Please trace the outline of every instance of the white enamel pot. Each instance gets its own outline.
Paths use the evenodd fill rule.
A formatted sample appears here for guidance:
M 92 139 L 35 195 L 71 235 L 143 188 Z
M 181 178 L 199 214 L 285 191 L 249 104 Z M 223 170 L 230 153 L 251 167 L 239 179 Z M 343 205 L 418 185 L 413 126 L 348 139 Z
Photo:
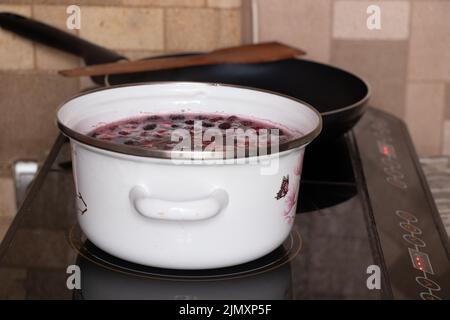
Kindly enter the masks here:
M 136 263 L 157 267 L 179 269 L 203 269 L 224 267 L 244 263 L 258 258 L 277 248 L 289 235 L 295 215 L 301 169 L 305 146 L 319 134 L 321 129 L 321 117 L 317 111 L 303 102 L 284 96 L 260 90 L 227 85 L 180 82 L 166 82 L 111 87 L 82 94 L 64 103 L 57 113 L 58 127 L 70 138 L 78 211 L 78 223 L 88 239 L 101 249 L 115 256 Z M 129 146 L 110 143 L 89 137 L 85 134 L 103 124 L 121 119 L 147 114 L 181 112 L 217 112 L 267 120 L 301 132 L 302 136 L 279 146 L 279 151 L 263 156 L 215 161 L 205 156 L 195 161 L 175 161 L 170 151 L 147 150 Z M 185 159 L 199 155 L 192 152 L 181 154 Z

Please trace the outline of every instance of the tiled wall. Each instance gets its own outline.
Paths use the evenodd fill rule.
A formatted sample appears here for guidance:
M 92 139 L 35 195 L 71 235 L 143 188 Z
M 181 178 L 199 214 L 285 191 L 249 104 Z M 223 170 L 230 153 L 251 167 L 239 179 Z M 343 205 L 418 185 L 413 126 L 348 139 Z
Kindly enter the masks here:
M 117 51 L 133 59 L 167 52 L 209 50 L 219 47 L 238 45 L 241 41 L 241 0 L 86 0 L 82 1 L 60 0 L 0 0 L 0 11 L 11 11 L 40 20 L 66 30 L 66 8 L 69 4 L 78 3 L 81 8 L 81 29 L 72 31 L 82 37 Z M 56 70 L 73 67 L 80 65 L 80 59 L 43 46 L 35 44 L 0 29 L 0 176 L 8 172 L 11 164 L 14 160 L 27 158 L 43 160 L 57 134 L 57 130 L 54 124 L 55 110 L 60 102 L 90 84 L 89 81 L 63 78 L 56 74 Z
M 333 64 L 357 73 L 369 81 L 373 90 L 371 102 L 374 106 L 388 111 L 404 119 L 407 123 L 420 156 L 444 154 L 450 155 L 450 1 L 416 0 L 381 1 L 345 0 L 254 0 L 257 6 L 258 28 L 254 34 L 258 35 L 260 41 L 278 39 L 305 49 L 309 53 L 307 58 Z M 369 5 L 377 5 L 381 11 L 381 30 L 368 30 L 366 21 L 369 16 L 366 11 Z
M 308 58 L 337 65 L 358 73 L 369 81 L 373 88 L 372 104 L 407 120 L 420 155 L 450 154 L 450 1 L 398 0 L 373 1 L 357 0 L 253 0 L 257 9 L 258 22 L 257 33 L 260 41 L 276 39 L 308 50 Z M 82 6 L 82 29 L 72 32 L 100 44 L 116 50 L 134 59 L 165 52 L 204 50 L 237 44 L 242 41 L 241 16 L 248 16 L 251 0 L 85 0 L 76 2 Z M 3 130 L 0 136 L 0 175 L 15 159 L 24 158 L 43 159 L 57 132 L 53 122 L 55 108 L 62 100 L 90 84 L 86 80 L 63 79 L 56 74 L 56 70 L 76 66 L 82 62 L 77 58 L 22 39 L 0 29 L 0 126 Z M 41 20 L 64 29 L 67 16 L 65 9 L 72 0 L 0 0 L 0 11 L 12 11 Z M 367 6 L 375 4 L 381 8 L 381 30 L 368 30 L 366 26 Z
M 77 0 L 0 0 L 0 11 L 12 11 L 41 20 L 64 29 L 67 16 L 66 6 L 75 2 L 81 6 L 82 25 L 80 30 L 71 32 L 115 50 L 133 59 L 166 52 L 205 50 L 236 44 L 249 40 L 249 35 L 257 35 L 259 41 L 276 39 L 305 49 L 308 53 L 307 58 L 337 65 L 359 74 L 369 81 L 373 89 L 372 104 L 406 120 L 420 155 L 450 154 L 450 1 L 434 0 L 387 0 L 381 1 L 349 0 Z M 15 159 L 44 159 L 57 133 L 54 123 L 55 110 L 60 102 L 91 83 L 85 80 L 62 78 L 56 74 L 56 70 L 80 65 L 81 61 L 77 58 L 22 39 L 0 29 L 0 178 L 10 174 L 10 167 Z M 377 4 L 381 10 L 381 30 L 370 30 L 366 28 L 367 6 Z M 252 8 L 256 8 L 257 22 L 249 23 Z M 248 31 L 256 23 L 256 29 Z

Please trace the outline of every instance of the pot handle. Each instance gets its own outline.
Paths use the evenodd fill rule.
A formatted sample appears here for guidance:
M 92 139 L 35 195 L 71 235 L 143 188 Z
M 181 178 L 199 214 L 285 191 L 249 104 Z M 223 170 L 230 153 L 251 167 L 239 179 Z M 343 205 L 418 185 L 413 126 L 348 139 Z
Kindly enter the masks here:
M 228 202 L 228 196 L 227 192 L 221 189 L 215 189 L 209 196 L 202 198 L 185 201 L 177 201 L 160 199 L 153 197 L 145 187 L 141 186 L 136 186 L 131 189 L 129 195 L 130 201 L 138 213 L 145 217 L 163 220 L 178 220 L 187 221 L 202 220 L 210 218 L 218 214 L 221 210 L 227 206 Z

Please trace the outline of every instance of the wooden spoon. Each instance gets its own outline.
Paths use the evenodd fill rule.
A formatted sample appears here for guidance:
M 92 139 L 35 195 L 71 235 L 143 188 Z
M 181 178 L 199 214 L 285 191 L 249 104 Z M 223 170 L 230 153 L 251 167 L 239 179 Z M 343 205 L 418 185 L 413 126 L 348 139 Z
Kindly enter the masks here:
M 251 44 L 216 50 L 208 53 L 198 55 L 177 57 L 171 57 L 132 61 L 122 61 L 111 63 L 100 64 L 77 68 L 59 71 L 60 74 L 67 77 L 92 76 L 128 73 L 178 68 L 201 65 L 222 64 L 236 64 L 266 62 L 282 60 L 306 54 L 302 50 L 295 48 L 276 42 L 266 42 L 268 43 Z

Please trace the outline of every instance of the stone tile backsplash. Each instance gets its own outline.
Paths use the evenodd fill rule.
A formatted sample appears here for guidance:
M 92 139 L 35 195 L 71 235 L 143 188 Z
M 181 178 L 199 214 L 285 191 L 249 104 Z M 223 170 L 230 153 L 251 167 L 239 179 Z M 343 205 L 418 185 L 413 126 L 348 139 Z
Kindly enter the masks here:
M 163 8 L 147 8 L 113 7 L 87 6 L 82 8 L 82 26 L 80 30 L 80 36 L 100 45 L 113 49 L 130 49 L 141 50 L 145 49 L 154 50 L 164 50 L 164 26 L 163 22 L 164 12 Z
M 412 137 L 416 147 L 421 153 L 435 155 L 441 153 L 442 140 L 443 132 L 441 123 L 444 117 L 445 87 L 444 83 L 429 83 L 413 82 L 408 84 L 407 88 L 406 103 L 407 107 L 405 117 L 410 129 Z
M 38 44 L 35 44 L 35 65 L 38 70 L 57 70 L 69 68 L 73 68 L 80 65 L 81 61 L 80 58 L 74 56 L 56 49 L 50 48 L 46 46 Z M 76 30 L 68 30 L 65 25 L 67 16 L 66 11 L 67 6 L 59 5 L 40 5 L 33 7 L 33 17 L 38 20 L 65 30 L 74 34 L 78 34 Z
M 39 71 L 30 71 L 21 73 L 0 71 L 0 106 L 1 110 L 0 123 L 1 132 L 0 137 L 0 165 L 4 168 L 19 159 L 35 159 L 42 161 L 46 156 L 49 149 L 56 138 L 58 132 L 55 122 L 55 113 L 59 104 L 72 95 L 76 94 L 79 89 L 79 79 L 63 79 L 57 74 Z
M 423 1 L 423 2 L 413 2 L 410 44 L 409 57 L 409 79 L 414 80 L 418 80 L 433 81 L 437 80 L 450 82 L 450 1 Z
M 0 29 L 0 70 L 26 70 L 33 69 L 35 64 L 34 59 L 33 45 L 30 41 L 25 41 L 18 36 L 5 32 Z M 0 12 L 5 11 L 13 12 L 27 17 L 31 17 L 31 6 L 2 4 L 0 3 Z
M 407 62 L 404 57 L 408 54 L 408 45 L 407 41 L 399 41 L 377 40 L 370 41 L 348 40 L 337 39 L 333 41 L 332 48 L 333 53 L 331 59 L 332 64 L 357 74 L 368 81 L 371 89 L 371 104 L 381 109 L 389 112 L 401 118 L 405 115 L 404 105 L 405 97 L 405 80 L 407 72 Z
M 277 1 L 269 0 L 257 0 L 258 29 L 257 33 L 259 41 L 270 41 L 274 40 L 284 42 L 307 50 L 306 58 L 328 63 L 330 59 L 331 35 L 331 14 L 333 1 L 329 0 L 281 0 Z
M 402 118 L 407 122 L 420 155 L 450 154 L 450 18 L 450 1 L 387 0 L 377 1 L 355 0 L 101 0 L 76 0 L 81 7 L 81 29 L 70 32 L 115 50 L 133 59 L 173 52 L 210 50 L 221 47 L 237 45 L 243 41 L 242 26 L 252 26 L 256 29 L 245 32 L 254 36 L 259 41 L 277 40 L 305 49 L 308 53 L 306 58 L 336 65 L 361 75 L 371 84 L 372 92 L 371 104 Z M 0 29 L 0 125 L 3 129 L 0 139 L 0 174 L 16 160 L 26 158 L 43 160 L 58 132 L 54 124 L 55 110 L 59 103 L 82 89 L 92 86 L 91 81 L 60 78 L 55 71 L 82 65 L 79 58 L 31 42 Z M 67 6 L 75 2 L 69 0 L 0 0 L 0 11 L 11 11 L 40 20 L 66 30 Z M 380 7 L 381 29 L 369 30 L 366 23 L 371 11 L 367 11 L 371 4 Z M 258 18 L 252 23 L 242 23 L 242 17 L 250 18 L 252 8 L 257 10 L 252 15 Z M 19 134 L 12 132 L 20 126 Z
M 434 0 L 283 0 L 276 1 L 266 0 L 254 0 L 257 9 L 255 14 L 259 25 L 256 34 L 259 40 L 269 40 L 276 39 L 301 48 L 308 52 L 307 58 L 330 63 L 354 72 L 367 80 L 371 86 L 372 92 L 370 105 L 387 111 L 406 121 L 420 156 L 450 155 L 450 1 Z
M 354 39 L 365 40 L 380 39 L 385 40 L 389 39 L 394 40 L 408 39 L 409 27 L 410 5 L 409 1 L 369 1 L 353 0 L 351 1 L 335 1 L 333 23 L 333 37 L 337 39 Z M 375 4 L 379 7 L 383 17 L 381 30 L 375 32 L 367 27 L 366 18 L 367 20 L 367 10 L 371 11 L 370 6 Z
M 241 41 L 241 0 L 57 0 L 0 0 L 0 12 L 7 11 L 30 17 L 52 25 L 98 44 L 117 51 L 131 59 L 137 59 L 159 54 L 189 51 L 211 50 L 220 47 L 239 45 Z M 30 41 L 0 29 L 0 126 L 2 130 L 0 137 L 0 176 L 10 176 L 12 163 L 19 159 L 35 159 L 43 162 L 58 132 L 54 121 L 56 108 L 60 103 L 81 90 L 94 86 L 89 79 L 69 79 L 58 76 L 55 71 L 80 66 L 83 60 L 72 55 Z M 81 30 L 68 30 L 66 26 L 67 6 L 76 3 L 81 7 Z

